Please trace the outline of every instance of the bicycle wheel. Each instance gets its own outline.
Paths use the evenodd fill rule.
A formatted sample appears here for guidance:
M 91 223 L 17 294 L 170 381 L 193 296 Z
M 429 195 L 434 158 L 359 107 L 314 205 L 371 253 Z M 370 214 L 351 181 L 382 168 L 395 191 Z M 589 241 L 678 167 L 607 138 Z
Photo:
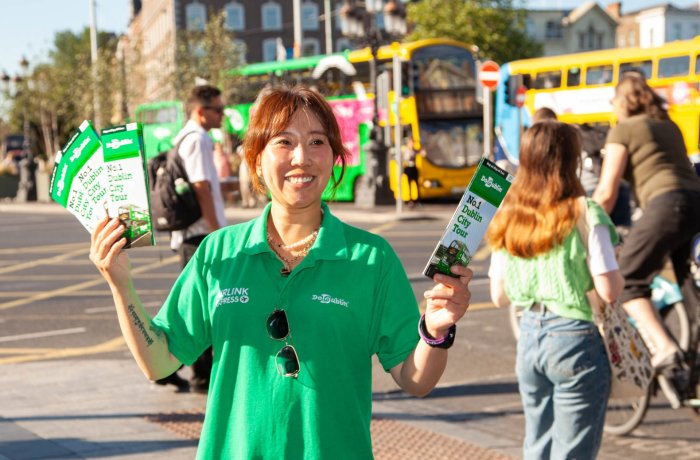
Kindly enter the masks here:
M 687 312 L 685 306 L 682 302 L 677 302 L 672 305 L 662 310 L 661 314 L 665 326 L 670 335 L 674 338 L 680 349 L 685 352 L 689 349 L 691 337 L 690 324 Z
M 604 431 L 609 434 L 620 436 L 626 435 L 633 431 L 641 422 L 644 418 L 654 389 L 655 382 L 653 379 L 646 394 L 640 397 L 634 398 L 612 398 L 608 400 Z

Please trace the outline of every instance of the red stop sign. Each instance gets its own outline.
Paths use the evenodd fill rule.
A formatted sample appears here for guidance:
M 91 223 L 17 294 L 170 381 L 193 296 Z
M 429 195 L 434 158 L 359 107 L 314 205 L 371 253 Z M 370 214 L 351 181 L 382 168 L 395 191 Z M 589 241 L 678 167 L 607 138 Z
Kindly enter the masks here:
M 491 90 L 495 90 L 498 84 L 499 76 L 499 65 L 495 62 L 490 60 L 485 62 L 480 66 L 478 77 L 481 84 L 487 88 Z
M 518 108 L 524 107 L 523 106 L 525 102 L 526 88 L 522 86 L 520 86 L 517 91 L 516 94 L 515 103 Z

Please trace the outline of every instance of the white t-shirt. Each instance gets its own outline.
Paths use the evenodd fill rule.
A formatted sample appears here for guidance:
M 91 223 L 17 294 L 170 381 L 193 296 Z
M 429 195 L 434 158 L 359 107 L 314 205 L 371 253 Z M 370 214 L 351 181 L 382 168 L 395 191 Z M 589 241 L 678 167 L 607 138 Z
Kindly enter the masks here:
M 588 243 L 588 249 L 590 256 L 588 263 L 591 275 L 595 276 L 604 274 L 619 268 L 610 236 L 609 228 L 604 225 L 597 225 L 589 232 Z M 488 276 L 493 279 L 504 279 L 505 261 L 506 261 L 505 254 L 500 251 L 492 252 L 490 266 Z
M 189 120 L 172 142 L 176 144 L 182 139 L 178 152 L 181 157 L 190 182 L 208 181 L 210 185 L 216 216 L 220 227 L 226 226 L 226 222 L 224 210 L 224 204 L 219 180 L 214 160 L 213 141 L 202 126 L 191 120 Z M 212 231 L 203 217 L 184 230 L 171 232 L 171 248 L 177 250 L 185 239 L 200 235 L 206 235 Z M 198 134 L 188 134 L 194 132 Z

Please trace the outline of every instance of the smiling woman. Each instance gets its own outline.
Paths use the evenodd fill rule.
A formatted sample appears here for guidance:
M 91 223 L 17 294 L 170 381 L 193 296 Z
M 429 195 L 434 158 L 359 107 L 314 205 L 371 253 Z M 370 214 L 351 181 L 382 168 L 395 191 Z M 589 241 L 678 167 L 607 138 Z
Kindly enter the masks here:
M 104 222 L 94 233 L 90 256 L 110 284 L 125 339 L 143 372 L 155 380 L 194 360 L 211 345 L 214 357 L 207 409 L 197 458 L 372 459 L 370 431 L 372 384 L 372 355 L 376 355 L 384 368 L 404 390 L 419 397 L 429 393 L 445 370 L 447 351 L 455 337 L 455 324 L 469 308 L 471 270 L 458 265 L 452 267 L 452 276 L 435 274 L 435 286 L 424 293 L 426 314 L 420 318 L 414 293 L 397 255 L 383 238 L 341 222 L 320 199 L 336 162 L 344 166 L 345 153 L 333 111 L 322 96 L 305 87 L 267 89 L 258 99 L 243 146 L 249 169 L 256 172 L 256 188 L 269 191 L 272 200 L 257 219 L 215 231 L 204 240 L 180 276 L 156 318 L 149 317 L 134 290 L 118 221 Z M 279 434 L 270 442 L 270 433 Z

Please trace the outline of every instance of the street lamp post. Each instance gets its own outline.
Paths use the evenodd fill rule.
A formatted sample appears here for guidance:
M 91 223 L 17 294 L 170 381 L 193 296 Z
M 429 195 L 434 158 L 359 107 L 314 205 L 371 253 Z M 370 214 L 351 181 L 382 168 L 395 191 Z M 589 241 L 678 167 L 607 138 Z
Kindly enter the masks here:
M 406 31 L 405 16 L 399 3 L 394 0 L 366 0 L 362 3 L 354 0 L 346 0 L 340 11 L 341 25 L 341 34 L 363 46 L 369 46 L 372 57 L 370 64 L 370 82 L 374 96 L 374 108 L 370 138 L 365 148 L 366 167 L 365 174 L 359 179 L 356 189 L 355 202 L 357 206 L 371 208 L 378 204 L 391 204 L 394 200 L 389 185 L 387 152 L 388 154 L 388 139 L 384 139 L 382 131 L 379 125 L 379 95 L 377 89 L 377 55 L 379 48 L 390 40 L 404 35 Z M 377 23 L 377 14 L 384 12 L 384 29 L 380 28 Z
M 18 164 L 19 172 L 19 183 L 15 201 L 22 202 L 33 201 L 37 201 L 36 178 L 36 165 L 33 153 L 31 149 L 30 137 L 31 133 L 28 113 L 29 63 L 24 56 L 19 63 L 22 70 L 22 75 L 17 75 L 12 79 L 13 85 L 10 85 L 10 76 L 3 72 L 2 81 L 6 94 L 22 105 L 23 131 L 22 153 L 21 158 Z

